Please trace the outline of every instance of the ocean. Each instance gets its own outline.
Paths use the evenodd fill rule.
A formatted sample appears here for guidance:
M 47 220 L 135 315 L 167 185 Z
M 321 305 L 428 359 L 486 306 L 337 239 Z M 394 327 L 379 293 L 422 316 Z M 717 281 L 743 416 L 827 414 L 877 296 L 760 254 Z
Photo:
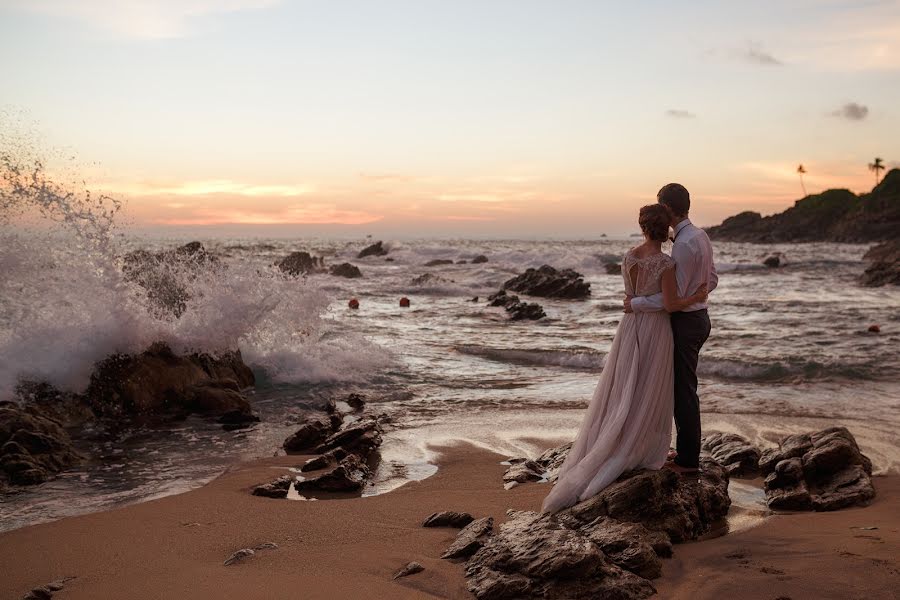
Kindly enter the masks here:
M 308 410 L 353 391 L 365 394 L 371 410 L 390 414 L 379 471 L 367 494 L 381 493 L 435 472 L 436 446 L 461 439 L 508 456 L 535 455 L 552 441 L 571 439 L 591 396 L 622 314 L 623 281 L 605 270 L 639 240 L 630 238 L 569 241 L 481 240 L 385 240 L 388 257 L 355 258 L 372 239 L 200 239 L 220 263 L 208 273 L 184 278 L 192 294 L 182 318 L 152 314 L 141 291 L 121 277 L 119 258 L 129 249 L 168 250 L 190 239 L 118 237 L 102 242 L 12 233 L 5 234 L 0 261 L 0 399 L 9 399 L 18 378 L 40 379 L 74 392 L 85 388 L 94 362 L 114 352 L 138 352 L 157 339 L 167 341 L 178 351 L 215 351 L 237 346 L 258 378 L 249 396 L 262 422 L 246 430 L 228 432 L 197 416 L 170 426 L 87 432 L 79 443 L 92 460 L 42 485 L 1 497 L 0 531 L 186 491 L 205 483 L 238 461 L 274 455 Z M 858 287 L 866 246 L 828 243 L 766 245 L 715 243 L 715 258 L 721 282 L 710 298 L 712 334 L 700 358 L 701 406 L 705 430 L 735 431 L 767 446 L 789 433 L 837 425 L 848 426 L 873 461 L 876 473 L 900 470 L 900 289 Z M 540 321 L 510 322 L 502 308 L 488 308 L 486 298 L 512 276 L 543 264 L 578 270 L 592 286 L 588 301 L 535 299 L 548 314 Z M 295 279 L 280 277 L 272 264 L 299 249 L 324 257 L 326 264 L 354 263 L 364 276 L 353 280 L 320 273 Z M 761 261 L 772 252 L 782 252 L 787 265 L 768 269 Z M 437 259 L 468 262 L 430 267 L 424 263 Z M 472 265 L 471 259 L 483 253 L 489 262 Z M 412 301 L 409 309 L 398 306 L 403 295 Z M 347 308 L 353 297 L 359 299 L 359 310 Z

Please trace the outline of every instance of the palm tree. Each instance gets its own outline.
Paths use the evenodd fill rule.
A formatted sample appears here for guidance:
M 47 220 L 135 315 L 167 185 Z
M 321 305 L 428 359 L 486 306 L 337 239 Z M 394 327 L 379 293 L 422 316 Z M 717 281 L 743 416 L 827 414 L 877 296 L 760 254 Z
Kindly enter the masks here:
M 881 158 L 876 157 L 873 162 L 868 164 L 868 170 L 875 172 L 876 183 L 876 187 L 879 182 L 879 171 L 884 171 L 885 167 Z
M 803 179 L 803 175 L 807 172 L 803 165 L 801 163 L 797 169 L 797 173 L 799 174 L 801 186 L 803 193 L 804 197 L 808 196 L 807 195 Z

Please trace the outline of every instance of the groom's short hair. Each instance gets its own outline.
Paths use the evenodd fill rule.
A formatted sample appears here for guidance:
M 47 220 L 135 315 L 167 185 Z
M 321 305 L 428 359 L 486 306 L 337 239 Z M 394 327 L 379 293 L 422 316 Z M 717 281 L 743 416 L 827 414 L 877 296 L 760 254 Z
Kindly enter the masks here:
M 682 185 L 678 183 L 669 183 L 662 187 L 657 194 L 658 203 L 662 204 L 668 207 L 674 215 L 682 217 L 688 215 L 690 207 L 690 195 L 687 189 Z

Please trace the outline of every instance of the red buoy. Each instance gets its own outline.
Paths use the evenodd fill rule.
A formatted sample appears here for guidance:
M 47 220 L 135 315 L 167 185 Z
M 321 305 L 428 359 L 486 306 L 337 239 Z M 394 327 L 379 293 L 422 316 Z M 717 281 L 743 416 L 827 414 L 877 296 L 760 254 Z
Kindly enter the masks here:
M 359 303 L 358 299 L 354 298 L 353 298 L 349 301 L 348 305 L 350 309 L 358 309 L 359 307 Z
M 399 304 L 401 308 L 402 307 L 406 308 L 410 307 L 410 302 L 409 298 L 405 297 L 401 297 Z
M 868 332 L 875 333 L 880 333 L 880 329 L 879 325 L 875 324 L 869 326 L 868 331 Z

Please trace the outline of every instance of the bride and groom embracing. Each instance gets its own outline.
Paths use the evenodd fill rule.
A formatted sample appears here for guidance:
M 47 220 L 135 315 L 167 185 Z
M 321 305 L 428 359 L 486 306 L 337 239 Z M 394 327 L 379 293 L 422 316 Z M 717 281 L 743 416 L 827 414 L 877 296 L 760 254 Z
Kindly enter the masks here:
M 711 332 L 706 301 L 708 293 L 716 287 L 718 279 L 713 261 L 712 245 L 706 233 L 689 221 L 690 195 L 686 187 L 672 182 L 658 192 L 658 203 L 640 209 L 639 222 L 645 241 L 625 254 L 622 266 L 626 295 L 623 315 L 598 384 L 576 438 L 553 487 L 543 503 L 542 512 L 553 513 L 595 495 L 627 471 L 638 468 L 655 469 L 665 467 L 684 474 L 698 471 L 701 429 L 696 373 L 699 351 Z M 670 225 L 674 231 L 671 256 L 662 252 L 661 246 L 667 239 Z M 669 452 L 673 414 L 677 431 L 676 452 Z

